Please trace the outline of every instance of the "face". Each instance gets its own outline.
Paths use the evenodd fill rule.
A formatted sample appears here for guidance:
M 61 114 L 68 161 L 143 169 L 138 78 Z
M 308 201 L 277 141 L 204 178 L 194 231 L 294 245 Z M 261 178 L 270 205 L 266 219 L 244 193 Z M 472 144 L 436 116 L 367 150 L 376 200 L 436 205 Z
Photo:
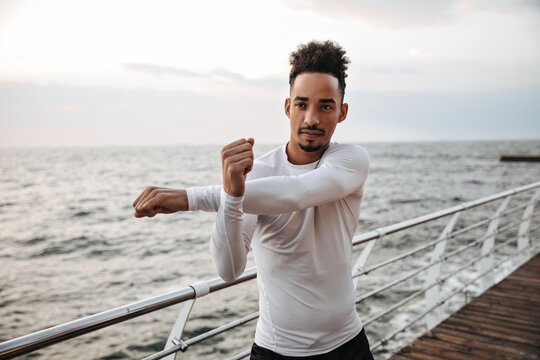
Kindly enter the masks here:
M 286 150 L 291 162 L 299 164 L 317 161 L 328 147 L 336 125 L 346 119 L 348 104 L 341 104 L 342 100 L 338 79 L 332 75 L 320 73 L 303 73 L 298 75 L 291 87 L 290 96 L 285 102 L 285 111 L 290 120 L 291 132 L 290 140 Z

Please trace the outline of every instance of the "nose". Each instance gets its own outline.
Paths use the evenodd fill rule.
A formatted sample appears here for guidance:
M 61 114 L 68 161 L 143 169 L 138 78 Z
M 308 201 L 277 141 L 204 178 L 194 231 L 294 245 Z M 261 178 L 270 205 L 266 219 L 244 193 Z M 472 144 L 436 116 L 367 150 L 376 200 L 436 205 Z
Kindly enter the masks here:
M 317 125 L 319 124 L 319 120 L 317 114 L 313 111 L 307 111 L 305 115 L 304 122 L 306 125 L 311 126 Z

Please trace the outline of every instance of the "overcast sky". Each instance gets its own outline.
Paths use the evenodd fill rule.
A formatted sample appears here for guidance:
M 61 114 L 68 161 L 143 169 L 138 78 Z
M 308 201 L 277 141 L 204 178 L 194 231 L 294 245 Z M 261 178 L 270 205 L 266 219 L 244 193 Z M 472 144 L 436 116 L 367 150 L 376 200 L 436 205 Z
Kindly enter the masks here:
M 345 99 L 350 105 L 349 117 L 336 130 L 334 139 L 344 142 L 486 139 L 540 139 L 540 1 L 510 0 L 356 0 L 183 1 L 47 0 L 0 0 L 0 146 L 134 145 L 205 143 L 225 143 L 240 137 L 252 136 L 261 143 L 282 143 L 288 139 L 288 120 L 283 113 L 283 102 L 288 93 L 288 55 L 298 44 L 312 40 L 335 40 L 345 48 L 351 61 Z

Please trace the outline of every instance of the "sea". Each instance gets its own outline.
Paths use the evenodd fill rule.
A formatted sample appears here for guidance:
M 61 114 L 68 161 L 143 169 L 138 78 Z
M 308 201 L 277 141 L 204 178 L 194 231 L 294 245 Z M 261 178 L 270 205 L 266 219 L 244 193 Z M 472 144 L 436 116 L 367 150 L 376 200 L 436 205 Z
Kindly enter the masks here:
M 138 219 L 133 216 L 132 201 L 149 185 L 178 188 L 221 183 L 220 145 L 179 146 L 118 147 L 14 148 L 0 148 L 0 342 L 106 310 L 184 287 L 195 282 L 217 277 L 208 250 L 209 237 L 215 216 L 211 213 L 189 212 Z M 540 180 L 540 163 L 499 162 L 501 154 L 540 155 L 540 140 L 521 141 L 482 141 L 379 143 L 362 143 L 371 156 L 371 166 L 363 200 L 357 234 L 426 214 Z M 139 359 L 161 350 L 182 306 L 177 305 L 33 352 L 20 359 Z M 231 290 L 223 290 L 198 300 L 186 328 L 184 340 L 234 319 L 257 311 L 257 292 L 255 280 Z M 218 359 L 230 357 L 249 348 L 253 340 L 254 322 L 246 326 L 204 342 L 181 354 L 183 359 Z M 373 247 L 373 256 L 384 253 L 395 254 L 406 246 L 436 238 L 445 224 L 439 223 L 429 231 L 412 231 L 408 237 L 389 238 L 383 248 Z M 277 145 L 255 145 L 256 156 L 260 156 Z M 378 339 L 378 325 L 366 329 L 371 342 Z M 402 270 L 389 269 L 386 277 L 396 277 Z M 496 207 L 491 206 L 478 216 L 489 216 Z M 385 321 L 399 323 L 402 318 L 389 316 Z M 389 355 L 384 352 L 376 356 L 383 358 Z M 248 266 L 254 266 L 250 255 Z M 356 294 L 363 295 L 361 286 Z

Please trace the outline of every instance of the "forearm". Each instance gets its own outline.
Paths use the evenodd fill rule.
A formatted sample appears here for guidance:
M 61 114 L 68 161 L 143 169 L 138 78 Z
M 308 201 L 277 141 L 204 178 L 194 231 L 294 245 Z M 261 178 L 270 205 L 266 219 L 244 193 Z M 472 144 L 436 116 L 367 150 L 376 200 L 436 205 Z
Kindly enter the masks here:
M 189 207 L 188 211 L 198 211 L 217 212 L 220 206 L 221 200 L 221 196 L 222 186 L 215 185 L 213 186 L 201 187 L 197 187 L 187 188 L 186 190 Z
M 220 277 L 227 282 L 231 282 L 235 279 L 243 272 L 245 268 L 250 237 L 244 230 L 243 215 L 242 209 L 243 197 L 233 197 L 227 194 L 222 190 L 220 194 L 221 199 L 219 208 L 217 213 L 216 220 L 212 233 L 210 244 L 210 252 L 217 271 Z
M 342 198 L 361 188 L 367 175 L 367 170 L 363 173 L 345 169 L 322 168 L 300 176 L 268 177 L 246 182 L 246 190 L 244 204 L 244 213 L 263 215 L 287 213 L 316 206 Z
M 361 192 L 369 171 L 369 154 L 360 146 L 347 146 L 330 150 L 321 158 L 319 167 L 313 170 L 298 176 L 275 176 L 260 178 L 246 182 L 246 188 L 244 204 L 244 212 L 249 214 L 268 215 L 292 212 L 320 205 L 343 198 L 355 192 Z
M 273 176 L 246 181 L 243 207 L 243 211 L 247 214 L 265 215 L 286 213 L 312 207 L 342 198 L 363 186 L 368 173 L 368 162 L 357 169 L 344 167 L 335 167 L 326 166 L 312 171 L 306 174 L 298 176 Z M 220 203 L 221 186 L 211 186 L 209 187 L 191 188 L 187 190 L 189 210 L 218 211 Z
M 337 155 L 333 154 L 323 161 L 321 167 L 300 176 L 274 176 L 245 181 L 245 174 L 240 174 L 240 179 L 228 180 L 231 183 L 241 182 L 242 195 L 245 189 L 243 208 L 246 213 L 260 215 L 285 213 L 311 207 L 342 198 L 361 188 L 367 176 L 369 165 L 369 158 L 365 150 L 356 150 Z M 207 211 L 216 212 L 220 209 L 222 186 L 215 185 L 206 187 L 196 187 L 184 189 L 172 189 L 149 187 L 138 197 L 134 203 L 136 217 L 147 216 L 151 217 L 158 213 L 171 213 L 179 211 Z M 230 174 L 227 170 L 223 174 Z

